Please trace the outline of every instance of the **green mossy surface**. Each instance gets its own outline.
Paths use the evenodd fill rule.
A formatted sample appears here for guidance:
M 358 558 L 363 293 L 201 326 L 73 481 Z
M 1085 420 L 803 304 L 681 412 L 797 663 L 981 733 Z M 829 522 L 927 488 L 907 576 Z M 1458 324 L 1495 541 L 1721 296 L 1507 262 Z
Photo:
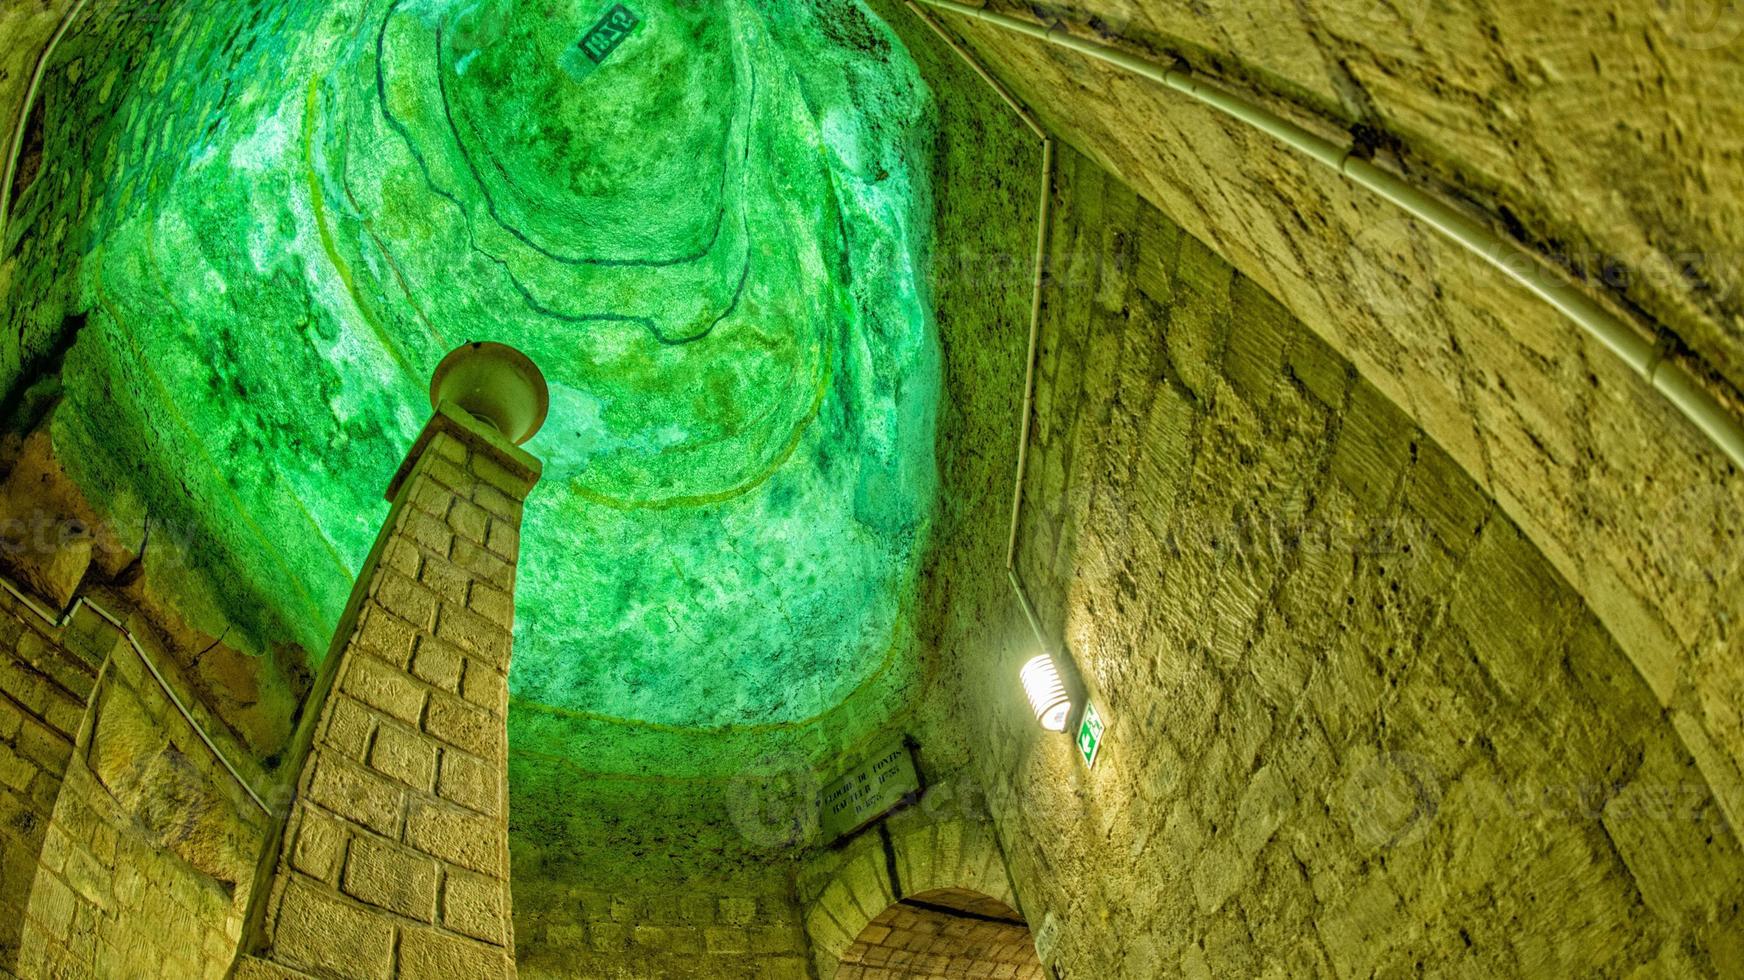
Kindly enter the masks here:
M 386 509 L 380 491 L 427 415 L 426 380 L 443 353 L 466 340 L 497 339 L 527 350 L 552 382 L 551 422 L 527 447 L 545 462 L 545 479 L 529 499 L 520 570 L 512 738 L 561 752 L 567 718 L 699 731 L 799 724 L 850 702 L 890 705 L 917 675 L 912 607 L 936 492 L 933 433 L 940 389 L 937 344 L 918 267 L 929 246 L 928 95 L 900 42 L 854 1 L 641 2 L 641 25 L 598 67 L 574 48 L 611 4 L 353 0 L 341 3 L 177 3 L 113 97 L 120 129 L 96 160 L 80 285 L 90 320 L 67 358 L 55 439 L 85 490 L 109 513 L 175 530 L 187 562 L 170 571 L 189 603 L 268 642 L 288 637 L 321 652 Z M 111 88 L 88 66 L 86 88 Z

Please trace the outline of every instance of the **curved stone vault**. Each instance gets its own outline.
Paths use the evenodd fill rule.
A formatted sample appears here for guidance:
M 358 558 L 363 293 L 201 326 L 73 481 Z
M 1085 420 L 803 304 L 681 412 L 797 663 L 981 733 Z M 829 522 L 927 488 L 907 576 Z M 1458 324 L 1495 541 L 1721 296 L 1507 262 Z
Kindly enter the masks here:
M 148 55 L 156 70 L 117 110 L 133 123 L 88 190 L 102 198 L 81 286 L 93 317 L 68 359 L 56 438 L 99 510 L 184 522 L 208 544 L 181 578 L 188 593 L 210 590 L 226 619 L 267 634 L 284 622 L 309 650 L 320 651 L 379 524 L 386 475 L 424 419 L 424 379 L 445 351 L 468 339 L 500 339 L 530 352 L 552 381 L 552 421 L 528 448 L 546 462 L 545 485 L 528 501 L 512 694 L 522 709 L 693 730 L 802 723 L 848 700 L 900 692 L 915 668 L 908 610 L 933 504 L 937 349 L 915 264 L 927 242 L 923 172 L 909 150 L 928 109 L 925 89 L 899 44 L 853 5 L 640 3 L 640 24 L 597 65 L 578 46 L 598 15 L 592 3 L 362 1 L 342 4 L 182 5 Z

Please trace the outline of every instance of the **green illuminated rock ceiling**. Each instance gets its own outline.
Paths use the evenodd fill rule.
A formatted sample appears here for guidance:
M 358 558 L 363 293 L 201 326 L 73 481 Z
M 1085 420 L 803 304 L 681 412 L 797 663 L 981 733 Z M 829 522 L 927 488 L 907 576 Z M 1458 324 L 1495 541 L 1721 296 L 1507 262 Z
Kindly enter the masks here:
M 247 631 L 284 630 L 319 652 L 386 511 L 379 492 L 427 415 L 427 377 L 444 352 L 468 339 L 498 339 L 528 351 L 552 382 L 551 422 L 528 447 L 547 464 L 524 529 L 513 689 L 520 745 L 560 740 L 573 719 L 677 731 L 797 725 L 845 703 L 892 704 L 916 673 L 910 610 L 935 491 L 933 432 L 939 385 L 936 345 L 918 272 L 927 237 L 923 149 L 928 97 L 901 44 L 853 0 L 640 0 L 628 7 L 640 23 L 596 66 L 580 45 L 615 5 L 574 0 L 355 0 L 247 5 L 227 1 L 176 5 L 114 112 L 127 126 L 85 193 L 102 195 L 81 282 L 91 319 L 67 362 L 57 441 L 100 506 L 180 528 L 189 560 L 177 581 Z

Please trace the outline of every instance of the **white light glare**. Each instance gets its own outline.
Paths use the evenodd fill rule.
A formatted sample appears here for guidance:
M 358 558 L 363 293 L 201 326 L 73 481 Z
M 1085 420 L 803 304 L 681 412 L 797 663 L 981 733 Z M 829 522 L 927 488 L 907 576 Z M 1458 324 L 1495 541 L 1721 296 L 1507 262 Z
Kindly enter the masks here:
M 1020 675 L 1027 696 L 1041 726 L 1048 731 L 1061 732 L 1065 730 L 1072 705 L 1052 657 L 1044 653 L 1032 659 L 1022 668 Z

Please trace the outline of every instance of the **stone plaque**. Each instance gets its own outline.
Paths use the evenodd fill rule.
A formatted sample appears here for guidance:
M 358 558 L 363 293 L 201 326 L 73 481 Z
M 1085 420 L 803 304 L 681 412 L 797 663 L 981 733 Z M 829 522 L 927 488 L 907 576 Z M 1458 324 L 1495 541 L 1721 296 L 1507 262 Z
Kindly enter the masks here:
M 824 839 L 832 842 L 863 827 L 884 815 L 920 790 L 919 776 L 907 745 L 899 741 L 884 747 L 864 762 L 826 786 L 821 795 L 820 806 Z

